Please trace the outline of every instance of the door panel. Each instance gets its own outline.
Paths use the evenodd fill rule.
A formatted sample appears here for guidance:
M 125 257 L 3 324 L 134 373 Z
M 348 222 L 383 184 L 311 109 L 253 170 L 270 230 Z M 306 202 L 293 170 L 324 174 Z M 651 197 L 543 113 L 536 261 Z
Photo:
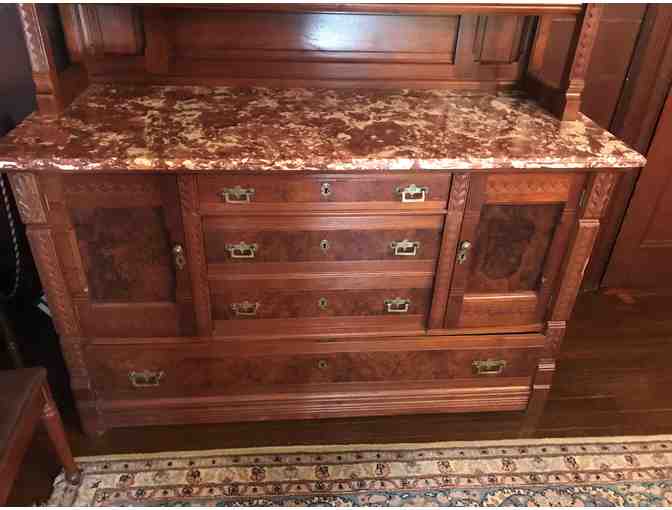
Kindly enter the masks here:
M 607 287 L 672 289 L 672 208 L 672 173 L 669 168 L 672 157 L 672 146 L 669 142 L 672 136 L 672 93 L 667 100 L 647 156 L 648 160 L 638 181 L 608 267 L 604 282 Z
M 185 264 L 175 258 L 173 248 L 185 245 L 175 177 L 166 176 L 73 176 L 62 178 L 62 191 L 68 218 L 74 237 L 71 249 L 74 260 L 78 260 L 80 276 L 85 285 L 75 299 L 85 334 L 95 336 L 173 336 L 193 333 L 193 315 L 190 280 Z
M 577 204 L 585 178 L 584 174 L 504 174 L 473 177 L 457 249 L 455 264 L 444 324 L 444 328 L 519 327 L 523 330 L 538 330 L 543 320 L 555 275 L 567 246 L 569 230 L 576 217 Z

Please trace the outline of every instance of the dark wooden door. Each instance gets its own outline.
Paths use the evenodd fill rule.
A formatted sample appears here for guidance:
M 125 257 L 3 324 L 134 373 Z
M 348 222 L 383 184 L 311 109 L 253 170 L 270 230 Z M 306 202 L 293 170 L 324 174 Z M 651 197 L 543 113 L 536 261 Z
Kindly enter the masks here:
M 548 173 L 544 174 L 500 174 L 472 177 L 459 239 L 444 326 L 448 329 L 472 329 L 493 328 L 523 331 L 539 331 L 541 326 L 562 258 L 566 250 L 570 231 L 576 216 L 577 205 L 585 179 L 583 174 Z
M 672 96 L 672 92 L 668 96 L 647 156 L 648 161 L 638 181 L 605 276 L 605 283 L 607 287 L 672 289 Z
M 171 176 L 126 176 L 96 175 L 64 177 L 61 182 L 66 211 L 64 218 L 70 225 L 71 241 L 61 250 L 66 277 L 69 281 L 84 333 L 91 336 L 106 337 L 169 337 L 193 333 L 193 312 L 190 281 L 176 178 Z

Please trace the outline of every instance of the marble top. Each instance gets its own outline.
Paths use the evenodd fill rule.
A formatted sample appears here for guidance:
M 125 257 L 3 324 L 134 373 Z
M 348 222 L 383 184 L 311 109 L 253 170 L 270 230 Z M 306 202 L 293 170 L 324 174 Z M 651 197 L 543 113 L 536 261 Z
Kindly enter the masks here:
M 0 169 L 85 171 L 132 170 L 255 170 L 268 171 L 295 170 L 420 170 L 459 169 L 640 167 L 646 163 L 644 157 L 584 116 L 574 122 L 561 123 L 533 101 L 511 94 L 468 93 L 444 90 L 285 89 L 173 86 L 92 85 L 58 118 L 33 114 L 0 142 Z

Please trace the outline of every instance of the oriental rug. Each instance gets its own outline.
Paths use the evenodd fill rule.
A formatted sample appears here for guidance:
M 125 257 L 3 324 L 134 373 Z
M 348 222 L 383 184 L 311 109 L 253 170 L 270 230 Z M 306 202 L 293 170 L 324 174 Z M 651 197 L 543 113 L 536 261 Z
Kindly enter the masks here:
M 78 458 L 84 473 L 79 486 L 68 485 L 61 474 L 56 480 L 49 505 L 104 506 L 672 506 L 672 436 L 626 437 L 371 445 L 305 446 L 118 455 Z

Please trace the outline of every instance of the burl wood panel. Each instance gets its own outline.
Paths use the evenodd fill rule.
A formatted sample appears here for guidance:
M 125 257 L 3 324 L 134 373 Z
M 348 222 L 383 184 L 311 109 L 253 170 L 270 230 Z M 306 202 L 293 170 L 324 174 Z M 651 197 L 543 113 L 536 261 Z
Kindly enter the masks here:
M 534 290 L 538 288 L 541 274 L 550 245 L 563 208 L 560 203 L 550 205 L 487 205 L 483 207 L 475 239 L 473 251 L 474 262 L 467 283 L 467 293 L 510 292 Z
M 95 388 L 105 397 L 135 399 L 165 396 L 173 397 L 211 395 L 233 392 L 245 394 L 266 393 L 279 393 L 298 389 L 307 390 L 338 391 L 344 383 L 414 382 L 459 379 L 481 379 L 489 382 L 500 377 L 528 377 L 532 375 L 539 353 L 538 349 L 435 350 L 384 351 L 370 352 L 366 351 L 312 354 L 272 355 L 263 354 L 242 356 L 228 353 L 228 349 L 196 342 L 186 351 L 183 345 L 160 344 L 148 349 L 144 346 L 92 346 L 86 352 L 93 368 Z M 129 379 L 129 372 L 140 371 L 164 372 L 158 385 L 135 388 Z M 477 375 L 471 362 L 488 359 L 505 361 L 506 365 L 500 375 Z
M 278 318 L 324 317 L 345 316 L 368 316 L 383 315 L 394 316 L 407 314 L 416 315 L 426 314 L 431 300 L 431 289 L 394 289 L 319 291 L 297 291 L 293 290 L 279 291 L 269 291 L 257 290 L 251 281 L 248 290 L 233 290 L 229 292 L 219 292 L 212 296 L 213 315 L 215 320 L 248 320 Z M 385 301 L 397 298 L 410 300 L 407 313 L 387 313 Z M 232 307 L 246 302 L 256 306 L 254 315 L 238 315 Z
M 93 301 L 113 302 L 175 301 L 175 278 L 171 256 L 171 249 L 161 209 L 156 207 L 136 207 L 132 208 L 71 208 L 71 216 L 89 285 L 89 293 Z

